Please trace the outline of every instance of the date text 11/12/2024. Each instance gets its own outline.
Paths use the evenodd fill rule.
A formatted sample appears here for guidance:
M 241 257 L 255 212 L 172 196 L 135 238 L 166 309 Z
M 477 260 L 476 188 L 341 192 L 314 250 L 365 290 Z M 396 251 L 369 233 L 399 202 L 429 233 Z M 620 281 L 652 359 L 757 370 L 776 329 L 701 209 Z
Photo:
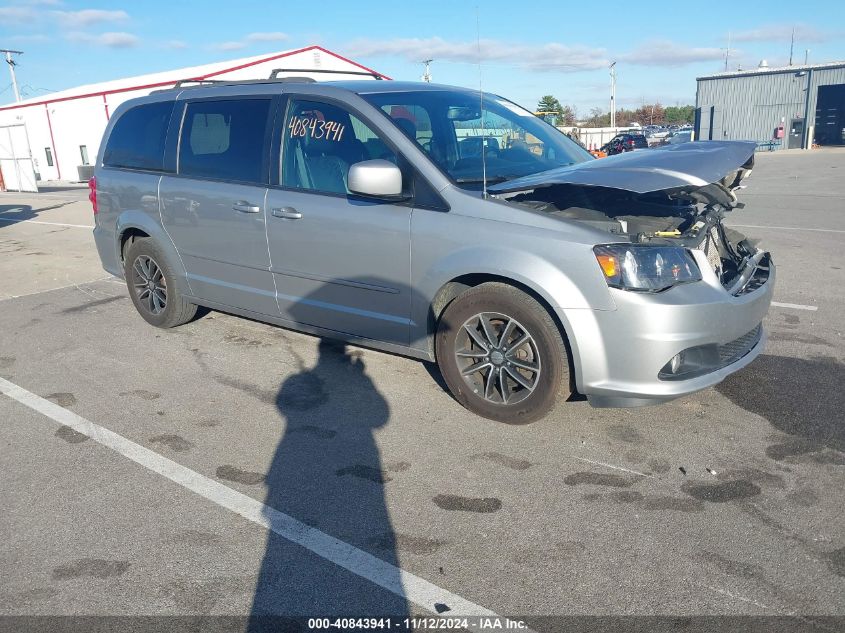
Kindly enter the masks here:
M 497 616 L 465 617 L 443 617 L 413 617 L 391 618 L 387 617 L 373 618 L 308 618 L 308 630 L 328 630 L 351 631 L 374 630 L 397 631 L 448 631 L 477 630 L 506 630 L 525 631 L 529 630 L 525 622 Z

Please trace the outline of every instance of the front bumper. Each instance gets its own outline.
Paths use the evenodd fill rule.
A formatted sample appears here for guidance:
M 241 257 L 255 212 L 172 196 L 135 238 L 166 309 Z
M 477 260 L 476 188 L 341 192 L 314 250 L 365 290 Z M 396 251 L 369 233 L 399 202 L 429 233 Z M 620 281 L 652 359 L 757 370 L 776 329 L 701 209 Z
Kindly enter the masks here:
M 776 270 L 772 264 L 767 282 L 755 290 L 738 296 L 730 295 L 712 275 L 699 282 L 678 286 L 662 293 L 651 294 L 609 289 L 618 308 L 610 311 L 590 310 L 559 310 L 559 316 L 569 329 L 571 349 L 574 357 L 575 379 L 578 390 L 587 397 L 591 405 L 599 407 L 629 407 L 657 404 L 716 385 L 729 375 L 747 365 L 763 351 L 767 339 L 764 330 L 731 358 L 729 363 L 685 379 L 662 379 L 657 377 L 673 356 L 689 348 L 717 345 L 719 350 L 735 350 L 738 341 L 747 341 L 766 315 L 773 296 Z

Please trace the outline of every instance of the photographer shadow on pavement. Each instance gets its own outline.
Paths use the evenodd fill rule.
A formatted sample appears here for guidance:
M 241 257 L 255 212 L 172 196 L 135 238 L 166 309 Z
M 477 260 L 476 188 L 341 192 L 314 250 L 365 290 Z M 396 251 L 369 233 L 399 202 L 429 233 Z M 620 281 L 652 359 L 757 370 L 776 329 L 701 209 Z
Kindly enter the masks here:
M 320 340 L 317 363 L 309 369 L 299 358 L 300 371 L 285 380 L 278 391 L 276 405 L 285 422 L 285 430 L 265 479 L 267 494 L 265 504 L 345 543 L 368 552 L 391 565 L 381 576 L 390 584 L 401 587 L 395 538 L 385 499 L 384 486 L 391 478 L 382 462 L 373 432 L 388 423 L 390 408 L 367 374 L 361 352 L 348 349 L 344 343 Z M 305 631 L 307 617 L 406 617 L 409 611 L 405 597 L 390 592 L 269 530 L 256 586 L 248 631 Z M 396 577 L 384 578 L 385 573 Z

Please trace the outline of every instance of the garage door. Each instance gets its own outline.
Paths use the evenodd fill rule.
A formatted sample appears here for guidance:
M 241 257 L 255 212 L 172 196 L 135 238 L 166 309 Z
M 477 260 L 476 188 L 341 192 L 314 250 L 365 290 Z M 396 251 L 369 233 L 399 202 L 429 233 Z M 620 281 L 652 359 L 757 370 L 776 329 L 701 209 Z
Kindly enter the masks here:
M 818 89 L 815 122 L 815 142 L 821 145 L 845 145 L 845 84 L 820 86 Z
M 6 190 L 13 191 L 38 192 L 38 189 L 34 166 L 25 126 L 21 124 L 6 126 L 0 126 L 0 171 L 1 175 L 0 179 L 4 184 Z

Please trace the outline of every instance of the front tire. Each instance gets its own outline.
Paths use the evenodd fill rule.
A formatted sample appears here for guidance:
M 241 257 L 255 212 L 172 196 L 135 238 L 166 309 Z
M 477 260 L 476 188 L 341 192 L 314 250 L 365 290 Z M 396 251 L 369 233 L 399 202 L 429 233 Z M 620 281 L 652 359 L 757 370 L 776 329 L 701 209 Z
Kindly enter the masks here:
M 135 239 L 126 250 L 124 261 L 124 274 L 130 296 L 139 314 L 150 324 L 162 328 L 171 328 L 185 323 L 193 319 L 197 311 L 197 306 L 184 299 L 175 282 L 175 276 L 162 251 L 151 238 L 145 237 Z
M 484 417 L 511 424 L 524 424 L 539 419 L 549 412 L 556 402 L 569 396 L 569 361 L 566 347 L 556 324 L 547 310 L 533 298 L 520 290 L 502 283 L 485 283 L 468 290 L 448 305 L 439 322 L 435 343 L 438 366 L 453 396 L 467 409 Z

